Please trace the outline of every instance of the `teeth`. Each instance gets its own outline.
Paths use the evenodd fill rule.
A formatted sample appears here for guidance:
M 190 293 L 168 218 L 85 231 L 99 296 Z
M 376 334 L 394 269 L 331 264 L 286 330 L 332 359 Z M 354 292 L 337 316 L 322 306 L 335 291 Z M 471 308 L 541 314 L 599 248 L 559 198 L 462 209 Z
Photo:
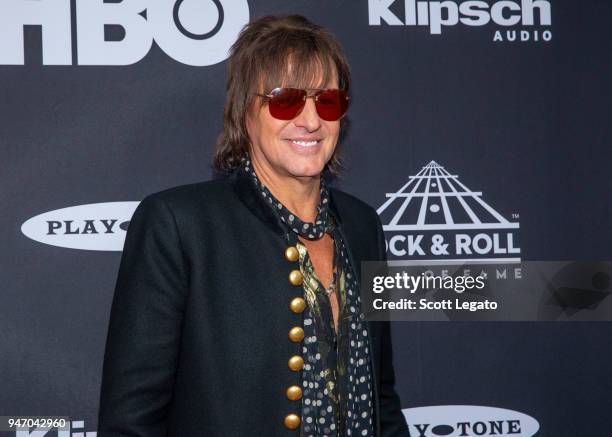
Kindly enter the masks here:
M 301 146 L 312 146 L 316 144 L 317 144 L 318 141 L 314 140 L 315 141 L 304 141 L 292 140 L 292 142 Z

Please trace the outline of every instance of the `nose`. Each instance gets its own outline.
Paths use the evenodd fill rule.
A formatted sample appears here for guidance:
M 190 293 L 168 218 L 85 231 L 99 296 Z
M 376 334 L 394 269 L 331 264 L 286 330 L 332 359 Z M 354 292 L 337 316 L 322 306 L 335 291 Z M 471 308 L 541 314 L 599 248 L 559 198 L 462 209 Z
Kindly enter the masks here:
M 305 105 L 299 115 L 294 118 L 293 123 L 298 127 L 302 127 L 311 132 L 318 130 L 321 126 L 321 120 L 316 110 L 314 99 L 309 97 L 306 101 Z

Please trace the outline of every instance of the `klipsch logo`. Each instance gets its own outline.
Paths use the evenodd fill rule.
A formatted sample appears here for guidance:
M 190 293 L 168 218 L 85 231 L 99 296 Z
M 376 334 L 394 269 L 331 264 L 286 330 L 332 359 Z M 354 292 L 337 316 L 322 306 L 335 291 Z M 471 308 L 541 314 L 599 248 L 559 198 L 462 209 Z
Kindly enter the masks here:
M 414 175 L 409 177 L 408 181 L 397 191 L 385 194 L 388 199 L 376 210 L 381 218 L 386 236 L 389 259 L 400 259 L 408 256 L 411 260 L 443 261 L 459 260 L 466 261 L 519 262 L 520 249 L 517 245 L 516 230 L 520 227 L 517 221 L 509 221 L 482 199 L 482 192 L 471 190 L 462 183 L 457 175 L 450 174 L 446 169 L 433 160 Z M 514 213 L 512 218 L 517 220 L 518 214 Z
M 487 25 L 491 23 L 495 26 L 491 37 L 492 41 L 535 41 L 548 41 L 552 40 L 551 21 L 551 2 L 543 0 L 530 0 L 512 1 L 502 0 L 490 2 L 469 0 L 460 2 L 456 1 L 382 0 L 368 0 L 369 24 L 373 26 L 379 26 L 383 24 L 395 26 L 420 26 L 428 28 L 430 34 L 441 34 L 445 28 L 461 25 L 468 27 L 478 27 Z
M 490 436 L 501 437 L 532 437 L 539 429 L 539 422 L 532 417 L 523 413 L 507 409 L 483 406 L 460 405 L 436 406 L 422 407 L 403 409 L 409 428 L 409 435 L 415 437 L 437 437 L 441 436 L 452 437 L 486 437 Z
M 73 65 L 72 41 L 76 47 L 76 64 L 81 65 L 128 65 L 136 63 L 146 56 L 154 41 L 168 55 L 177 61 L 191 66 L 205 66 L 219 63 L 227 58 L 229 49 L 237 37 L 241 29 L 250 20 L 247 0 L 127 0 L 108 2 L 101 0 L 78 0 L 74 2 L 75 10 L 71 12 L 71 0 L 1 0 L 0 5 L 0 64 L 11 65 L 24 65 L 24 26 L 31 25 L 40 26 L 42 35 L 42 62 L 46 65 Z M 110 38 L 106 31 L 119 30 L 119 37 Z M 72 29 L 71 18 L 73 12 L 77 29 Z
M 23 234 L 33 240 L 50 245 L 68 248 L 77 249 L 107 251 L 122 251 L 129 222 L 139 202 L 135 201 L 127 201 L 125 202 L 111 202 L 73 206 L 43 213 L 29 219 L 22 224 L 21 229 Z

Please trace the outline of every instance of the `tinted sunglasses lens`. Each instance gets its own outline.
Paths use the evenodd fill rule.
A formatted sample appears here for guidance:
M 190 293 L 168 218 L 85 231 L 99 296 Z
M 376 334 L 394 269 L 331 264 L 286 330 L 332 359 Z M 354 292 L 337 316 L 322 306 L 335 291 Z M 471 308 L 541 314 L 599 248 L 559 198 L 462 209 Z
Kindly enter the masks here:
M 333 89 L 331 90 L 326 90 L 319 93 L 316 103 L 317 112 L 321 118 L 327 121 L 335 121 L 341 118 L 346 112 L 348 108 L 348 100 L 346 91 Z
M 283 120 L 290 120 L 297 116 L 299 112 L 304 108 L 306 92 L 307 91 L 293 88 L 277 88 L 271 91 L 272 96 L 269 100 L 269 110 L 271 115 L 275 118 Z

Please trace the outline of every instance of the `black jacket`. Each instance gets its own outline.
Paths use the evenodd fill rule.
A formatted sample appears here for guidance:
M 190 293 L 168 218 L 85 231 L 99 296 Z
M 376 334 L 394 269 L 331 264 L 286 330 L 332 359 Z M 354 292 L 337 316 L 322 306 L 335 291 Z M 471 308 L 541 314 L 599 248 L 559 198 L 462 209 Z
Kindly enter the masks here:
M 303 294 L 302 287 L 291 285 L 287 274 L 299 265 L 284 258 L 286 244 L 281 226 L 273 213 L 241 171 L 223 179 L 181 186 L 147 196 L 136 209 L 128 229 L 113 300 L 104 360 L 98 430 L 99 437 L 184 437 L 299 436 L 299 430 L 291 431 L 284 427 L 284 418 L 289 413 L 301 414 L 301 402 L 286 399 L 286 387 L 300 384 L 300 373 L 288 368 L 289 357 L 301 354 L 301 345 L 288 340 L 288 329 L 301 323 L 301 315 L 291 312 L 288 305 L 292 298 Z M 359 279 L 361 260 L 378 260 L 384 257 L 384 239 L 378 215 L 372 208 L 350 195 L 331 188 L 330 211 L 335 217 Z M 377 436 L 407 436 L 408 432 L 394 388 L 390 331 L 388 322 L 367 322 L 372 345 L 371 356 L 374 375 L 374 414 Z

